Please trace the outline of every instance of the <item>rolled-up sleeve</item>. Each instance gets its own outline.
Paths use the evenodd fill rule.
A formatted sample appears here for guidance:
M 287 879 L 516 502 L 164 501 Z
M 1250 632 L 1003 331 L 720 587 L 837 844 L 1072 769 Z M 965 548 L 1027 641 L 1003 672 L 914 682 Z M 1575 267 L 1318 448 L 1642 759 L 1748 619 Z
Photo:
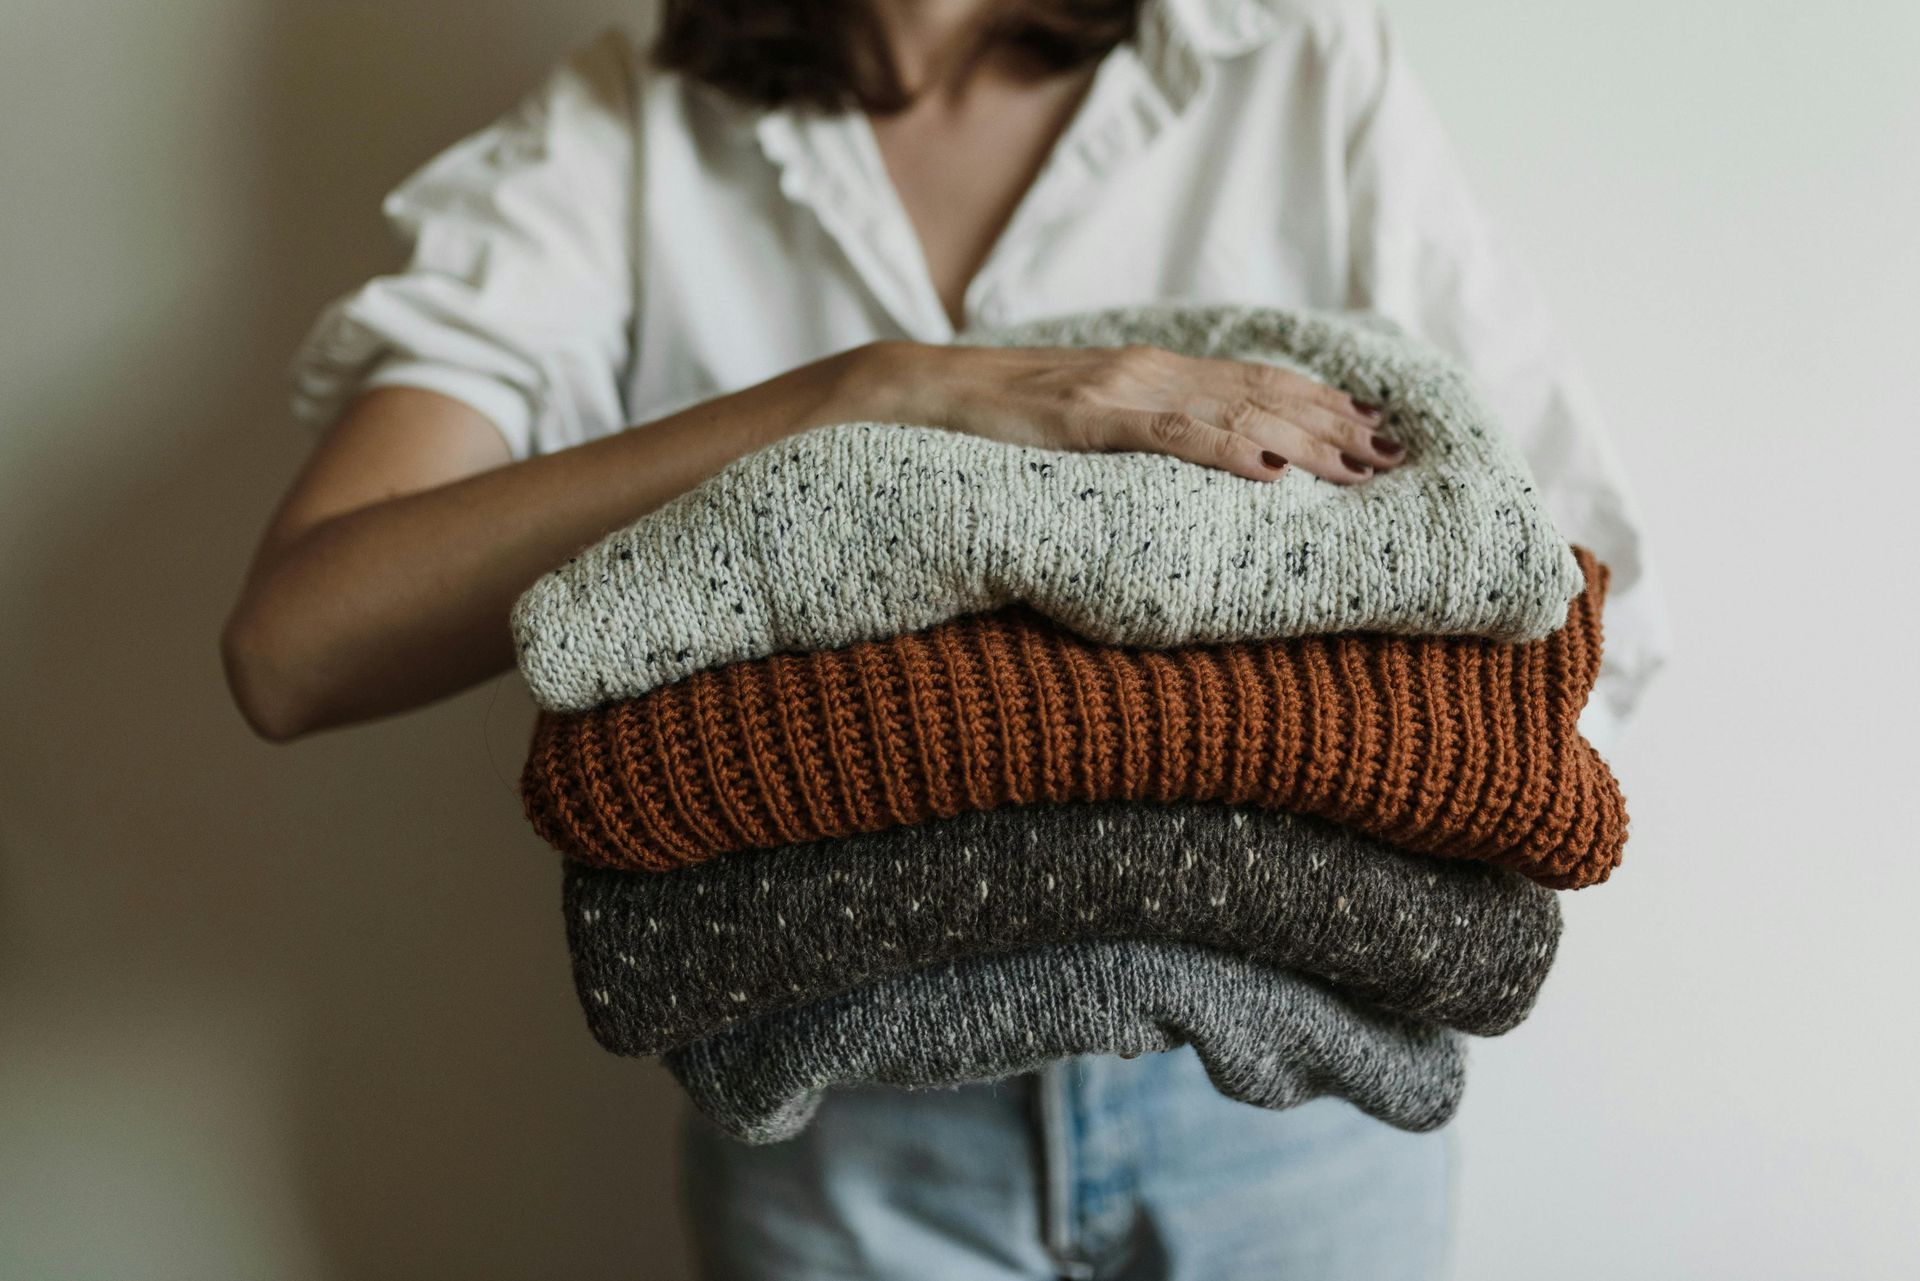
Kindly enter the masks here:
M 384 217 L 407 258 L 401 270 L 366 282 L 326 306 L 291 362 L 292 404 L 296 419 L 317 432 L 333 423 L 357 394 L 379 386 L 419 386 L 464 401 L 496 425 L 516 460 L 581 442 L 624 426 L 623 386 L 634 340 L 635 61 L 630 37 L 610 29 L 566 58 L 499 120 L 447 148 L 403 181 L 382 202 Z
M 1565 349 L 1537 282 L 1479 208 L 1436 114 L 1376 9 L 1351 48 L 1352 125 L 1347 150 L 1352 235 L 1352 305 L 1385 314 L 1464 363 L 1526 457 L 1547 506 L 1568 539 L 1591 548 L 1611 569 L 1603 667 L 1585 723 L 1603 751 L 1670 652 L 1669 628 L 1661 592 L 1623 468 L 1583 373 Z

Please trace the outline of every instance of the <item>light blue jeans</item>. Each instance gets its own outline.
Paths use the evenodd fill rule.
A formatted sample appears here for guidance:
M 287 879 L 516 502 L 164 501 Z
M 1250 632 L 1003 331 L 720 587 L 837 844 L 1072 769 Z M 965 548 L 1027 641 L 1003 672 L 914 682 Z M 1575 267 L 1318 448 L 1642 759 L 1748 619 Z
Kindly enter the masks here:
M 1036 1074 L 938 1092 L 864 1087 L 833 1092 L 802 1136 L 763 1148 L 740 1144 L 694 1114 L 682 1131 L 685 1187 L 701 1281 L 1403 1281 L 1442 1277 L 1449 1245 L 1452 1145 L 1448 1130 L 1419 1136 L 1395 1130 L 1332 1098 L 1277 1113 L 1227 1099 L 1213 1088 L 1194 1052 L 1186 1049 L 1125 1060 L 1110 1056 L 1066 1060 Z

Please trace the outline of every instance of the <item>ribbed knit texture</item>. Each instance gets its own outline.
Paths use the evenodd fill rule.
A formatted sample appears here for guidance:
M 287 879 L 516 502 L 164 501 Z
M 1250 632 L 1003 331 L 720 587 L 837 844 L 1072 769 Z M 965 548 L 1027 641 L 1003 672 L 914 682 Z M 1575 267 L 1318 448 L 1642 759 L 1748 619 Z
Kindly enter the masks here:
M 946 619 L 1021 603 L 1096 641 L 1158 647 L 1358 630 L 1536 640 L 1560 624 L 1581 582 L 1571 554 L 1536 495 L 1526 466 L 1451 360 L 1383 325 L 1241 305 L 1161 303 L 1061 317 L 967 337 L 981 345 L 1109 347 L 1138 342 L 1185 353 L 1292 366 L 1386 408 L 1382 429 L 1408 448 L 1405 463 L 1354 488 L 1326 483 L 1296 468 L 1276 482 L 1253 481 L 1156 453 L 1078 453 L 1018 447 L 932 427 L 853 422 L 801 433 L 747 457 L 540 578 L 517 602 L 511 619 L 520 669 L 541 706 L 569 711 L 626 698 L 721 663 L 839 646 L 925 628 Z
M 834 995 L 866 982 L 966 956 L 1072 941 L 1155 939 L 1203 944 L 1337 982 L 1345 993 L 1389 1010 L 1488 1036 L 1509 1030 L 1527 1014 L 1552 962 L 1562 922 L 1555 894 L 1511 872 L 1481 864 L 1402 854 L 1320 820 L 1209 803 L 1103 804 L 999 808 L 872 834 L 740 854 L 661 876 L 569 866 L 564 904 L 577 988 L 598 1040 L 627 1054 L 655 1053 L 761 1014 Z
M 1159 1052 L 1192 1043 L 1216 1086 L 1230 1098 L 1277 1110 L 1332 1094 L 1403 1130 L 1432 1130 L 1452 1117 L 1464 1087 L 1464 1047 L 1459 1034 L 1369 1009 L 1304 978 L 1207 949 L 1178 944 L 1120 942 L 1074 945 L 987 956 L 891 978 L 830 1000 L 753 1021 L 665 1056 L 667 1065 L 701 1111 L 736 1137 L 763 1144 L 798 1134 L 832 1086 L 857 1083 L 930 1088 L 998 1078 L 1077 1054 Z
M 1126 649 L 1087 641 L 1023 610 L 970 617 L 890 640 L 727 665 L 602 710 L 539 714 L 521 788 L 534 827 L 566 855 L 597 866 L 664 871 L 733 851 L 885 829 L 963 812 L 1038 802 L 1217 800 L 1319 815 L 1406 850 L 1495 862 L 1559 889 L 1605 880 L 1624 849 L 1627 816 L 1616 780 L 1576 726 L 1598 669 L 1605 568 L 1580 551 L 1588 586 L 1570 607 L 1567 625 L 1541 642 L 1506 644 L 1475 639 L 1360 634 L 1160 651 Z

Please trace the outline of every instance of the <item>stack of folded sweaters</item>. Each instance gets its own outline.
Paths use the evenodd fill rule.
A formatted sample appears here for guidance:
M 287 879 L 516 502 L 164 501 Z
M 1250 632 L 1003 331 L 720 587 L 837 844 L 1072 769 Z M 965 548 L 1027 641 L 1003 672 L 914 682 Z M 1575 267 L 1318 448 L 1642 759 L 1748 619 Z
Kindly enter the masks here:
M 1561 922 L 1553 891 L 1602 881 L 1619 859 L 1627 825 L 1618 785 L 1576 725 L 1597 673 L 1606 567 L 1565 543 L 1536 499 L 1525 467 L 1451 362 L 1379 321 L 1233 305 L 1164 304 L 1088 313 L 962 336 L 975 344 L 1105 346 L 1133 343 L 1288 366 L 1383 407 L 1408 461 L 1361 486 L 1337 487 L 1296 471 L 1264 484 L 1152 454 L 1073 454 L 1010 446 L 926 427 L 858 422 L 803 433 L 753 455 L 557 568 L 524 593 L 512 617 L 520 667 L 541 707 L 521 790 L 533 826 L 565 855 L 565 908 L 578 993 L 598 1041 L 623 1055 L 661 1054 L 701 1111 L 742 1139 L 770 1142 L 797 1133 L 832 1086 L 866 1081 L 920 1087 L 996 1078 L 1069 1055 L 1194 1047 L 1224 1094 L 1276 1109 L 1332 1093 L 1403 1129 L 1431 1129 L 1452 1116 L 1463 1088 L 1463 1034 L 1498 1035 L 1526 1016 L 1553 959 Z

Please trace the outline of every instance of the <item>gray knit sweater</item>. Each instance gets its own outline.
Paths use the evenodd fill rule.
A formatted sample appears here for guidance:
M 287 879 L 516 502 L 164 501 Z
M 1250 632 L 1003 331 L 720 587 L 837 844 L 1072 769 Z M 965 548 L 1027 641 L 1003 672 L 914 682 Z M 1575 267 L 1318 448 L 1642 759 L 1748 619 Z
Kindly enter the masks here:
M 634 695 L 707 667 L 781 651 L 822 649 L 918 629 L 963 614 L 1023 601 L 1096 641 L 1157 647 L 1351 630 L 1483 635 L 1502 640 L 1537 639 L 1560 625 L 1582 579 L 1569 549 L 1535 495 L 1527 468 L 1454 363 L 1383 325 L 1243 305 L 1159 303 L 1056 318 L 968 336 L 966 341 L 1007 346 L 1152 344 L 1180 352 L 1286 364 L 1386 407 L 1386 430 L 1409 449 L 1406 464 L 1356 487 L 1330 485 L 1294 468 L 1278 482 L 1256 482 L 1154 453 L 1082 454 L 1018 447 L 924 426 L 856 422 L 806 432 L 739 460 L 708 481 L 579 554 L 526 590 L 511 614 L 519 666 L 541 706 L 564 712 Z
M 1157 1052 L 1192 1043 L 1217 1087 L 1229 1097 L 1268 1108 L 1286 1108 L 1327 1094 L 1346 1098 L 1373 1116 L 1406 1130 L 1430 1130 L 1452 1117 L 1464 1087 L 1464 1046 L 1457 1033 L 1369 1009 L 1312 980 L 1219 952 L 1182 944 L 1117 942 L 1073 945 L 979 957 L 880 981 L 839 997 L 751 1021 L 668 1055 L 665 1062 L 700 1110 L 731 1134 L 757 1144 L 789 1138 L 806 1126 L 827 1088 L 856 1082 L 928 1088 L 998 1078 L 1076 1054 Z
M 1552 962 L 1562 921 L 1554 894 L 1493 866 L 1404 854 L 1320 820 L 1217 804 L 1106 804 L 989 810 L 868 835 L 728 856 L 698 867 L 659 874 L 568 867 L 565 900 L 575 978 L 593 1033 L 609 1050 L 632 1055 L 656 1053 L 750 1017 L 829 996 L 872 980 L 975 954 L 1068 941 L 1139 938 L 1201 943 L 1335 981 L 1346 991 L 1382 1007 L 1480 1034 L 1505 1032 L 1527 1013 Z

